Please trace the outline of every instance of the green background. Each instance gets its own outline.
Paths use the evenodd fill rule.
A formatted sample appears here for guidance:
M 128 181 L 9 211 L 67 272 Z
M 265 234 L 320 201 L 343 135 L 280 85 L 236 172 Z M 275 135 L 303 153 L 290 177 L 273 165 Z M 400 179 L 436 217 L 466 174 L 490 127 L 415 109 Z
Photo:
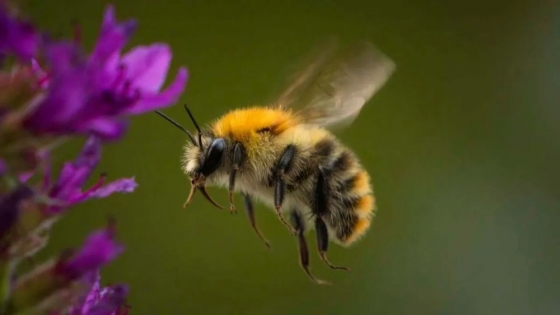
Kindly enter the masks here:
M 311 284 L 298 265 L 296 243 L 270 210 L 257 206 L 257 221 L 273 245 L 268 252 L 250 228 L 243 212 L 235 216 L 211 207 L 200 195 L 187 210 L 181 208 L 190 186 L 179 168 L 184 136 L 153 113 L 134 118 L 130 131 L 122 141 L 106 146 L 99 172 L 107 171 L 112 179 L 134 175 L 140 185 L 133 195 L 120 195 L 79 205 L 55 228 L 51 243 L 43 255 L 78 245 L 91 230 L 104 225 L 108 213 L 117 216 L 119 239 L 127 245 L 126 252 L 103 271 L 105 283 L 125 282 L 131 285 L 130 300 L 132 314 L 551 314 L 560 312 L 559 187 L 560 128 L 558 124 L 560 91 L 560 8 L 555 1 L 341 1 L 286 0 L 282 1 L 115 1 L 118 18 L 137 18 L 140 26 L 131 43 L 143 45 L 160 40 L 171 44 L 174 56 L 170 79 L 180 64 L 190 69 L 190 81 L 180 102 L 188 102 L 201 122 L 207 123 L 232 108 L 266 102 L 275 94 L 292 66 L 320 41 L 334 34 L 347 43 L 367 37 L 395 61 L 398 69 L 388 83 L 364 109 L 354 125 L 336 134 L 359 155 L 373 178 L 379 211 L 372 228 L 363 240 L 347 250 L 333 245 L 329 255 L 334 263 L 352 267 L 352 274 L 327 269 L 312 250 L 312 269 L 318 277 L 335 282 L 329 288 Z M 30 15 L 54 34 L 71 35 L 71 20 L 81 23 L 85 42 L 90 48 L 97 36 L 105 1 L 23 1 Z M 165 111 L 189 127 L 186 115 L 179 104 Z M 74 143 L 59 152 L 61 160 L 72 156 L 80 143 Z M 226 204 L 226 191 L 212 188 L 211 193 L 221 204 Z M 311 248 L 315 246 L 314 236 L 308 235 Z

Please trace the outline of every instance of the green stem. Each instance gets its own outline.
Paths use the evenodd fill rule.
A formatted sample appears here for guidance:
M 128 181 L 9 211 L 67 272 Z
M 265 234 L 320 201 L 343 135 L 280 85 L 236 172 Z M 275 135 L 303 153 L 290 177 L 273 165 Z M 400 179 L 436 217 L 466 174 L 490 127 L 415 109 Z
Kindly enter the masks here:
M 0 288 L 0 314 L 4 314 L 7 310 L 9 301 L 11 297 L 12 289 L 12 276 L 14 273 L 17 263 L 13 260 L 4 260 L 0 262 L 2 271 L 0 281 L 1 279 Z

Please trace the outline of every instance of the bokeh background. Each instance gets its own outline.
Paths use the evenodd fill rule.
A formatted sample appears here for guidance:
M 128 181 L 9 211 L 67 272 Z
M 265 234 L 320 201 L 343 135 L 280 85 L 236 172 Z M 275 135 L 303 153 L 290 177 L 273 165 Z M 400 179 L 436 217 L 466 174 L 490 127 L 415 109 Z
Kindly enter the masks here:
M 89 231 L 105 224 L 108 214 L 117 216 L 119 237 L 127 246 L 126 252 L 103 272 L 104 281 L 130 283 L 132 314 L 503 314 L 560 314 L 559 224 L 560 92 L 560 6 L 557 1 L 423 1 L 401 0 L 353 1 L 349 0 L 219 1 L 180 1 L 114 0 L 118 18 L 136 18 L 140 23 L 132 44 L 166 41 L 174 48 L 172 77 L 180 64 L 190 69 L 190 81 L 181 102 L 188 102 L 201 122 L 207 123 L 230 108 L 267 102 L 277 91 L 289 69 L 318 43 L 334 34 L 347 44 L 359 39 L 370 39 L 397 63 L 397 72 L 365 108 L 353 126 L 336 134 L 359 154 L 374 181 L 379 211 L 369 235 L 350 249 L 331 246 L 331 261 L 352 267 L 353 273 L 332 271 L 323 265 L 312 250 L 312 270 L 320 277 L 336 283 L 328 288 L 311 284 L 298 265 L 296 243 L 273 213 L 259 204 L 257 222 L 273 246 L 268 252 L 252 231 L 243 212 L 235 216 L 211 207 L 203 198 L 196 198 L 188 210 L 181 207 L 190 187 L 179 166 L 184 136 L 153 113 L 135 118 L 124 141 L 106 146 L 99 172 L 106 170 L 112 178 L 134 175 L 140 186 L 135 193 L 84 203 L 57 225 L 45 256 L 79 244 Z M 107 1 L 25 1 L 21 4 L 39 24 L 55 34 L 70 35 L 73 19 L 81 24 L 85 43 L 93 45 Z M 190 127 L 180 104 L 165 111 Z M 81 143 L 76 142 L 58 152 L 61 160 L 72 157 Z M 226 205 L 226 191 L 211 188 L 212 196 Z M 316 245 L 312 234 L 308 235 L 311 248 Z

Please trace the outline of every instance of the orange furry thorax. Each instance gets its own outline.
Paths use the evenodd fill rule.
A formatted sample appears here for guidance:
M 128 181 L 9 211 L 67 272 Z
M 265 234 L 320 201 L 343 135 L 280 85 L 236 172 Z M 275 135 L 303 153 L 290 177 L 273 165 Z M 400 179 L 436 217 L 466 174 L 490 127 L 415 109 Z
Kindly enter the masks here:
M 256 136 L 261 131 L 267 130 L 272 134 L 276 135 L 297 124 L 297 120 L 291 112 L 280 108 L 270 107 L 262 107 L 256 106 L 247 108 L 233 110 L 227 113 L 216 121 L 214 123 L 211 128 L 215 136 L 220 137 L 226 137 L 235 140 L 244 142 L 249 141 Z

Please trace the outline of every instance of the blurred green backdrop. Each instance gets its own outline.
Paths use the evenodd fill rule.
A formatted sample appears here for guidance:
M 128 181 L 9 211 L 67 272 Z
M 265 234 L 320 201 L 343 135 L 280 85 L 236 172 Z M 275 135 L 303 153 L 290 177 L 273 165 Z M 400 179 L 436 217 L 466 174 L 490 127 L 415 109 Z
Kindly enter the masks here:
M 544 314 L 560 313 L 559 188 L 560 127 L 558 123 L 560 91 L 560 7 L 557 1 L 392 1 L 294 0 L 274 1 L 177 1 L 115 0 L 118 18 L 136 18 L 140 24 L 132 44 L 167 41 L 174 50 L 172 77 L 180 64 L 188 66 L 191 76 L 182 102 L 188 102 L 200 121 L 208 122 L 231 108 L 268 101 L 296 61 L 327 36 L 337 35 L 346 43 L 366 37 L 396 61 L 398 71 L 362 113 L 352 127 L 337 134 L 359 154 L 374 180 L 379 211 L 370 234 L 350 250 L 332 246 L 331 261 L 354 268 L 352 273 L 330 271 L 312 251 L 312 268 L 319 277 L 333 281 L 335 286 L 323 287 L 312 284 L 298 267 L 296 244 L 272 212 L 258 205 L 257 220 L 274 247 L 268 253 L 250 228 L 243 212 L 235 216 L 212 208 L 200 197 L 185 211 L 181 206 L 190 188 L 179 167 L 184 135 L 155 115 L 136 117 L 124 141 L 106 146 L 99 172 L 106 170 L 112 178 L 134 175 L 140 185 L 136 193 L 83 204 L 58 225 L 45 255 L 80 243 L 87 232 L 104 224 L 108 213 L 118 218 L 120 240 L 127 244 L 126 252 L 104 271 L 104 281 L 130 283 L 132 314 Z M 39 23 L 54 34 L 71 34 L 72 19 L 82 24 L 85 43 L 94 44 L 106 1 L 27 1 L 22 4 Z M 165 111 L 188 126 L 187 117 L 179 105 Z M 61 159 L 73 156 L 78 142 L 60 152 Z M 227 193 L 213 188 L 210 193 L 224 205 Z M 315 247 L 314 237 L 309 237 L 310 246 Z

